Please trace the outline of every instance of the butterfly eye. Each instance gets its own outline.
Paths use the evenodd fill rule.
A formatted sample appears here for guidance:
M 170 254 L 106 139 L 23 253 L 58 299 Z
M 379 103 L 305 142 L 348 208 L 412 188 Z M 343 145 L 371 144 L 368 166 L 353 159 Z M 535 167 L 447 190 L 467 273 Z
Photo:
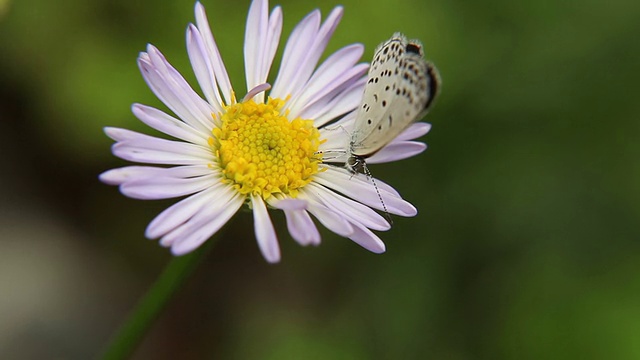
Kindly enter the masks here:
M 406 52 L 421 55 L 421 47 L 417 44 L 412 43 L 408 43 L 405 48 Z

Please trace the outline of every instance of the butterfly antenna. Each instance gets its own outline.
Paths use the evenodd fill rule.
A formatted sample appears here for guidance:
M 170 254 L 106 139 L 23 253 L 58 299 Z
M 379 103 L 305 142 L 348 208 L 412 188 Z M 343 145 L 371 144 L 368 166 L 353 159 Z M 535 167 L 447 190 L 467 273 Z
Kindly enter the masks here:
M 362 167 L 365 174 L 369 180 L 371 180 L 372 184 L 373 184 L 384 211 L 385 217 L 390 225 L 393 225 L 393 221 L 388 211 L 385 203 L 384 202 L 378 187 L 366 164 L 366 163 L 363 159 L 362 162 Z

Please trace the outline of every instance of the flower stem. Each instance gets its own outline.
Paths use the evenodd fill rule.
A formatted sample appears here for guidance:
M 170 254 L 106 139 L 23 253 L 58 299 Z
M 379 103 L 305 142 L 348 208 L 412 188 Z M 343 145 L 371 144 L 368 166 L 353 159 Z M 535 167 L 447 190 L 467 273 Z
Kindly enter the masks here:
M 212 247 L 215 239 L 211 238 L 205 244 L 195 251 L 186 255 L 172 258 L 158 279 L 139 302 L 126 321 L 117 331 L 111 339 L 101 359 L 108 360 L 125 359 L 129 358 L 153 323 L 172 297 L 177 291 Z

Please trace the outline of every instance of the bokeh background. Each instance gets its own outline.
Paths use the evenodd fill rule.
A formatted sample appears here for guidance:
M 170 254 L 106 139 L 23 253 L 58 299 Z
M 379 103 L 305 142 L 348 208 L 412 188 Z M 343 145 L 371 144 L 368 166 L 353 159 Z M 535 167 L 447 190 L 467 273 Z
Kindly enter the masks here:
M 366 45 L 365 61 L 369 61 L 376 45 L 397 30 L 423 41 L 428 57 L 439 67 L 444 83 L 442 94 L 427 119 L 434 127 L 424 139 L 430 148 L 420 156 L 397 163 L 370 167 L 376 176 L 392 184 L 420 210 L 417 218 L 395 218 L 393 230 L 382 234 L 388 253 L 376 256 L 347 240 L 324 231 L 322 246 L 302 249 L 287 235 L 282 216 L 274 215 L 283 252 L 283 262 L 269 266 L 261 257 L 253 235 L 251 213 L 242 212 L 215 237 L 216 245 L 170 304 L 134 355 L 139 359 L 640 359 L 640 2 L 632 0 L 578 1 L 344 0 L 345 15 L 328 48 L 329 52 L 356 41 Z M 106 125 L 148 131 L 129 111 L 133 101 L 163 108 L 139 75 L 135 59 L 150 41 L 195 85 L 184 45 L 185 26 L 194 20 L 193 1 L 69 0 L 0 0 L 0 337 L 0 359 L 84 359 L 94 357 L 170 260 L 170 253 L 142 235 L 147 223 L 172 201 L 147 202 L 128 199 L 96 179 L 100 172 L 126 163 L 110 155 L 110 141 L 101 130 Z M 248 1 L 203 0 L 223 57 L 239 93 L 244 93 L 242 46 Z M 318 6 L 326 16 L 337 1 L 307 2 L 283 0 L 285 37 L 304 15 Z

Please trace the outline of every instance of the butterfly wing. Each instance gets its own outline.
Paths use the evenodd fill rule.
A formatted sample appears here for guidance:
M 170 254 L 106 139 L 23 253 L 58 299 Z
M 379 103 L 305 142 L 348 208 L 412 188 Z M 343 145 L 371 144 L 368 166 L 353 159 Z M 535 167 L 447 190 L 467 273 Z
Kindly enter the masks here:
M 402 34 L 394 34 L 393 38 L 377 47 L 371 66 L 363 97 L 363 101 L 356 118 L 350 146 L 352 155 L 363 157 L 370 156 L 382 148 L 397 136 L 411 124 L 420 119 L 427 113 L 438 92 L 440 80 L 437 70 L 433 65 L 424 60 L 421 45 L 416 41 L 408 41 Z

